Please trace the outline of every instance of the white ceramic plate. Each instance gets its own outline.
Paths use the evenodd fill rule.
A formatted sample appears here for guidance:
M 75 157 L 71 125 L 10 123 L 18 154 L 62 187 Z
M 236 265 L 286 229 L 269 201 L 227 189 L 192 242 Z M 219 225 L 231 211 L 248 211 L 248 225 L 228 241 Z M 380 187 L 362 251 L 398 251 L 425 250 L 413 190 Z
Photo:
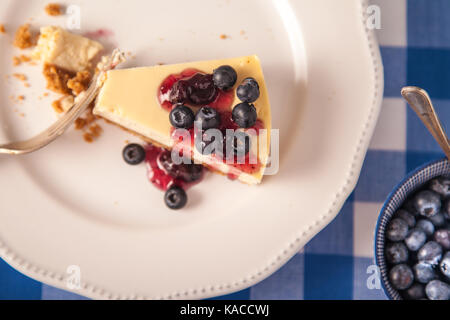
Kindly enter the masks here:
M 103 1 L 70 0 L 81 7 L 81 33 L 103 28 L 114 31 L 114 36 L 103 40 L 111 47 L 116 45 L 137 55 L 127 65 L 148 65 L 258 54 L 262 62 L 271 98 L 274 128 L 280 128 L 281 167 L 278 175 L 267 177 L 260 187 L 250 187 L 210 174 L 205 182 L 189 191 L 190 203 L 187 209 L 174 213 L 165 208 L 162 194 L 147 182 L 144 166 L 131 168 L 122 162 L 121 151 L 129 135 L 113 127 L 105 126 L 106 132 L 100 140 L 91 145 L 85 143 L 78 132 L 72 131 L 41 152 L 20 158 L 0 157 L 0 252 L 2 257 L 16 269 L 37 280 L 65 289 L 68 265 L 81 267 L 82 288 L 77 293 L 94 298 L 202 298 L 220 295 L 239 290 L 261 281 L 279 268 L 335 217 L 356 183 L 379 112 L 383 86 L 382 66 L 374 34 L 365 27 L 365 3 L 358 0 L 339 1 L 333 0 L 251 0 L 135 1 L 129 0 Z M 27 137 L 43 129 L 56 119 L 50 105 L 51 98 L 39 100 L 45 88 L 38 67 L 11 67 L 11 57 L 19 52 L 11 48 L 12 31 L 30 18 L 33 26 L 52 24 L 66 26 L 68 17 L 50 18 L 42 10 L 47 1 L 3 0 L 0 4 L 0 20 L 10 31 L 9 35 L 0 37 L 0 64 L 1 82 L 5 75 L 23 71 L 30 77 L 31 88 L 27 89 L 12 78 L 0 86 L 1 102 L 1 142 Z M 26 100 L 20 106 L 14 105 L 7 97 L 24 93 Z M 221 34 L 230 35 L 228 40 L 219 39 Z

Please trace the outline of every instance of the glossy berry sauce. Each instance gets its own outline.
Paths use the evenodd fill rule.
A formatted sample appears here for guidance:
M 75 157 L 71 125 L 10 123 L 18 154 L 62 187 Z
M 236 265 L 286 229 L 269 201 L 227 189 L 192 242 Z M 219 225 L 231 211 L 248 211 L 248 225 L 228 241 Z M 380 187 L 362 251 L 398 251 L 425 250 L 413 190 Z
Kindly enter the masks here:
M 191 69 L 186 69 L 179 74 L 174 74 L 170 75 L 163 81 L 158 90 L 158 96 L 159 102 L 163 108 L 170 112 L 174 106 L 169 99 L 170 92 L 177 81 L 183 80 L 187 81 L 197 74 L 205 74 L 198 70 L 190 68 Z M 234 99 L 234 91 L 228 91 L 226 92 L 218 89 L 218 94 L 216 98 L 212 103 L 208 103 L 209 106 L 218 110 L 229 110 L 231 106 Z
M 226 129 L 236 130 L 240 129 L 232 119 L 232 106 L 235 96 L 235 90 L 224 91 L 217 89 L 219 92 L 215 100 L 207 105 L 218 110 L 221 116 L 221 124 L 220 129 L 224 137 L 226 136 Z M 180 73 L 169 75 L 162 83 L 158 92 L 158 98 L 161 106 L 169 112 L 173 109 L 174 105 L 170 100 L 171 90 L 178 81 L 188 81 L 197 74 L 205 74 L 200 71 L 195 69 L 186 69 Z M 250 159 L 255 158 L 247 154 L 242 164 L 238 163 L 236 156 L 233 164 L 228 165 L 232 167 L 228 176 L 231 180 L 235 180 L 239 178 L 240 172 L 244 172 L 248 174 L 252 174 L 259 171 L 262 166 L 258 158 L 256 163 L 250 163 Z M 197 133 L 194 129 L 190 129 L 190 141 L 186 139 L 183 140 L 184 144 L 179 148 L 189 153 L 188 155 L 183 155 L 192 157 L 193 149 L 195 146 L 195 138 Z M 165 177 L 161 176 L 156 170 L 151 179 L 154 184 L 159 185 L 165 190 L 170 183 L 177 183 L 171 181 L 167 182 Z M 246 131 L 253 129 L 259 136 L 259 130 L 265 128 L 264 123 L 258 119 L 255 125 Z M 172 138 L 177 142 L 182 139 L 174 127 L 172 130 Z M 222 159 L 215 157 L 219 161 L 227 162 L 227 158 Z M 196 107 L 203 107 L 197 105 Z M 184 103 L 188 105 L 189 103 Z
M 164 167 L 163 161 L 170 160 L 171 156 L 171 152 L 153 145 L 148 145 L 146 149 L 146 160 L 148 177 L 152 184 L 161 190 L 166 191 L 173 186 L 177 186 L 186 190 L 202 181 L 204 174 L 202 166 L 191 165 L 185 165 L 183 164 L 176 166 L 170 162 L 169 167 L 173 170 L 170 172 Z M 193 166 L 196 166 L 197 170 L 194 178 L 182 178 L 179 171 L 186 172 Z

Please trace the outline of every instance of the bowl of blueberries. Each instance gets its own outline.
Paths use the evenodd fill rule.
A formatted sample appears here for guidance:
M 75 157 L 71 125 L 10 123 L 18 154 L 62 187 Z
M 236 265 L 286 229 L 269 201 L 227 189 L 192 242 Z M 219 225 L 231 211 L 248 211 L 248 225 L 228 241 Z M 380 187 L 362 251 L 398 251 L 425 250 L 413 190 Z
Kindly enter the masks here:
M 417 169 L 401 182 L 389 196 L 382 210 L 377 224 L 375 244 L 375 252 L 376 262 L 380 270 L 381 282 L 388 297 L 394 300 L 450 300 L 450 163 L 446 158 L 431 163 Z

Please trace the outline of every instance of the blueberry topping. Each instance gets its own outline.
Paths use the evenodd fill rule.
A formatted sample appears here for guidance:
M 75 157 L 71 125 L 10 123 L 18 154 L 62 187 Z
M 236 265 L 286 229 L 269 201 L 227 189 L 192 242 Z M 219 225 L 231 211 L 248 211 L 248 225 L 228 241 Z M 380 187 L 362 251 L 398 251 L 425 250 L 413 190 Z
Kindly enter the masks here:
M 414 200 L 414 204 L 420 215 L 427 217 L 431 217 L 435 215 L 440 211 L 441 207 L 441 201 L 439 195 L 431 191 L 426 190 L 420 192 L 415 196 Z
M 442 229 L 437 231 L 436 231 L 434 235 L 434 239 L 438 244 L 442 246 L 444 250 L 450 250 L 450 229 Z
M 435 228 L 432 222 L 428 220 L 424 219 L 422 219 L 417 222 L 416 228 L 421 230 L 424 231 L 427 236 L 430 236 L 434 234 Z
M 409 288 L 413 283 L 414 279 L 414 275 L 413 272 L 410 267 L 405 264 L 399 264 L 401 265 L 397 265 L 392 268 L 389 274 L 389 278 L 392 285 L 398 290 L 405 290 Z
M 437 265 L 441 259 L 442 257 L 442 248 L 437 242 L 431 241 L 427 243 L 418 251 L 417 257 L 420 262 L 424 262 L 433 265 Z
M 232 112 L 232 118 L 235 123 L 241 128 L 249 128 L 255 125 L 255 124 L 257 120 L 257 112 L 255 107 L 254 106 L 247 103 L 242 103 L 235 106 Z
M 441 177 L 434 179 L 430 182 L 429 187 L 431 190 L 441 195 L 442 197 L 446 197 L 450 196 L 450 179 L 442 177 Z
M 415 278 L 417 281 L 423 284 L 426 284 L 431 281 L 435 279 L 436 279 L 436 274 L 434 270 L 432 265 L 422 262 L 420 262 L 413 267 Z
M 235 70 L 230 66 L 222 66 L 215 70 L 214 69 L 213 78 L 213 79 L 215 86 L 222 90 L 227 91 L 231 89 L 236 83 L 237 79 L 237 74 Z
M 208 74 L 206 75 L 198 73 L 188 80 L 189 86 L 189 98 L 192 104 L 197 105 L 205 105 L 214 102 L 219 94 L 218 90 L 214 84 L 213 80 L 213 76 Z
M 176 210 L 181 209 L 186 205 L 187 201 L 187 196 L 185 191 L 181 188 L 177 186 L 172 186 L 165 194 L 165 202 L 167 206 L 171 209 Z
M 386 229 L 386 237 L 390 240 L 394 242 L 401 241 L 405 239 L 408 233 L 408 226 L 406 222 L 404 220 L 400 219 L 394 219 L 392 220 L 391 220 Z
M 158 158 L 158 162 L 160 165 L 168 174 L 176 179 L 179 179 L 189 183 L 197 181 L 201 179 L 203 175 L 203 167 L 204 166 L 190 163 L 186 163 L 176 164 L 173 161 L 172 156 L 170 151 L 162 152 Z
M 178 129 L 189 129 L 193 127 L 194 121 L 194 113 L 189 107 L 182 105 L 176 107 L 171 111 L 169 116 L 170 122 L 172 126 Z
M 243 82 L 238 88 L 236 92 L 236 93 L 238 97 L 242 102 L 251 103 L 255 102 L 259 97 L 260 95 L 260 90 L 259 85 L 255 79 L 253 78 L 248 78 L 243 81 Z
M 444 256 L 440 264 L 440 270 L 443 275 L 449 280 L 450 280 L 450 251 L 444 255 Z
M 223 137 L 221 132 L 216 129 L 210 129 L 196 134 L 195 141 L 195 146 L 198 152 L 206 156 L 212 154 L 219 154 L 223 155 Z M 220 133 L 220 137 L 217 136 L 216 133 Z M 216 138 L 220 138 L 221 139 L 216 141 Z
M 129 144 L 124 148 L 123 153 L 123 158 L 127 164 L 133 165 L 137 165 L 141 163 L 145 160 L 146 155 L 146 151 L 145 150 L 141 145 L 137 144 Z
M 432 280 L 426 287 L 426 293 L 427 297 L 431 300 L 450 300 L 450 285 L 438 280 Z
M 215 109 L 208 106 L 205 106 L 198 111 L 195 117 L 195 126 L 203 131 L 210 129 L 212 129 L 219 128 L 221 123 L 221 117 L 218 111 Z
M 403 243 L 399 242 L 395 243 L 391 243 L 386 246 L 386 258 L 389 263 L 394 264 L 398 264 L 407 262 L 409 255 L 407 248 Z
M 415 218 L 412 214 L 407 211 L 403 209 L 401 209 L 395 214 L 395 218 L 399 218 L 405 220 L 403 221 L 407 222 L 409 228 L 413 228 L 414 227 L 416 223 L 416 219 Z
M 443 214 L 441 213 L 437 213 L 437 214 L 431 217 L 429 217 L 429 219 L 433 224 L 436 228 L 439 228 L 445 225 L 445 218 Z
M 419 250 L 425 243 L 427 239 L 425 232 L 420 229 L 414 229 L 410 231 L 405 239 L 405 243 L 409 250 L 414 252 Z
M 181 104 L 189 102 L 189 93 L 190 87 L 188 82 L 183 80 L 178 80 L 173 86 L 170 92 L 169 99 L 169 101 L 173 104 Z

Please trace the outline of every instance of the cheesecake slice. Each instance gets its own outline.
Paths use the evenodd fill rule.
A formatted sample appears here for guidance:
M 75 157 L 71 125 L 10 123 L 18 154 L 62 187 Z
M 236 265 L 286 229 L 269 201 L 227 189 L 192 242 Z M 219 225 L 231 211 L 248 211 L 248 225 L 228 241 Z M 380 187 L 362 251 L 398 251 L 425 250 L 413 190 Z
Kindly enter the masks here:
M 75 73 L 83 71 L 92 67 L 91 64 L 92 60 L 103 50 L 103 46 L 99 43 L 82 36 L 70 33 L 59 27 L 51 26 L 41 28 L 37 46 L 34 50 L 32 56 L 34 59 L 49 64 L 53 65 L 63 70 Z
M 237 81 L 233 88 L 229 88 L 225 91 L 220 90 L 207 105 L 219 111 L 221 115 L 222 129 L 238 129 L 232 120 L 232 111 L 234 107 L 242 102 L 236 94 L 236 90 L 245 79 L 253 78 L 259 86 L 259 98 L 252 103 L 256 109 L 257 115 L 257 123 L 252 128 L 240 129 L 245 132 L 250 132 L 251 146 L 250 154 L 254 156 L 232 162 L 217 158 L 213 155 L 205 155 L 193 146 L 191 156 L 195 161 L 203 164 L 213 170 L 245 183 L 253 185 L 261 182 L 269 157 L 270 147 L 271 113 L 268 94 L 260 62 L 257 56 L 246 56 L 237 58 L 148 67 L 126 69 L 109 71 L 94 108 L 94 114 L 102 117 L 132 132 L 136 133 L 150 142 L 171 150 L 175 145 L 174 128 L 169 119 L 170 111 L 177 105 L 168 100 L 174 85 L 181 80 L 188 80 L 199 74 L 205 76 L 212 75 L 215 70 L 222 66 L 230 66 L 237 72 Z M 182 103 L 196 112 L 205 105 L 198 101 L 194 103 Z

